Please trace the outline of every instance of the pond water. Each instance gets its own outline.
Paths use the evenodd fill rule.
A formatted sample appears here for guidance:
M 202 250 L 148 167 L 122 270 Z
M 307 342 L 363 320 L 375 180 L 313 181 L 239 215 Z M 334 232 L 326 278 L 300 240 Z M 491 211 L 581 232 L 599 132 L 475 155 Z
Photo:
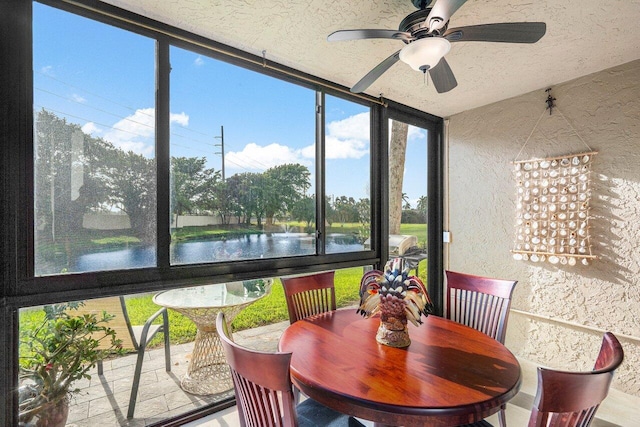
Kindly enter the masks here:
M 237 238 L 222 240 L 191 241 L 172 244 L 170 250 L 171 264 L 188 264 L 212 262 L 219 262 L 227 260 L 272 258 L 315 254 L 315 238 L 305 233 L 266 233 L 258 235 L 247 235 Z M 77 260 L 74 268 L 68 271 L 79 272 L 138 268 L 155 266 L 156 262 L 155 248 L 134 248 L 81 255 Z M 328 236 L 326 253 L 335 253 L 361 251 L 365 247 L 354 236 L 338 234 Z M 58 272 L 62 269 L 54 267 L 53 271 Z

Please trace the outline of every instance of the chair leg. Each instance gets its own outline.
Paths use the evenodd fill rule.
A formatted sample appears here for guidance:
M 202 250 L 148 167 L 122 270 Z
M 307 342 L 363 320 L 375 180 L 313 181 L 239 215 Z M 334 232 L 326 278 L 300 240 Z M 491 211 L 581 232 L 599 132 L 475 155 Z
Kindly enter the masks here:
M 137 360 L 134 375 L 131 393 L 129 403 L 127 415 L 127 419 L 133 418 L 137 398 L 137 394 L 139 386 L 142 367 L 145 351 L 146 346 L 139 346 Z
M 103 364 L 101 358 L 97 363 L 97 367 L 98 375 L 102 376 L 103 374 Z
M 500 427 L 506 427 L 506 404 L 504 405 L 502 405 L 500 410 L 498 413 Z
M 294 405 L 296 405 L 297 406 L 300 402 L 300 391 L 294 384 L 292 388 L 293 390 Z
M 170 345 L 169 324 L 168 315 L 166 311 L 163 315 L 163 329 L 164 339 L 165 363 L 166 371 L 169 372 L 171 371 L 171 364 Z

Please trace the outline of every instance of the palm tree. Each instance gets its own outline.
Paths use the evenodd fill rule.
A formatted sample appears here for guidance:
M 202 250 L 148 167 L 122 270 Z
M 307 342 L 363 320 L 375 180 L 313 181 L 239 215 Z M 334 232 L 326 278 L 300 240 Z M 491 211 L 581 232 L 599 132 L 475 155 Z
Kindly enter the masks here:
M 402 190 L 408 130 L 408 124 L 393 120 L 391 122 L 391 133 L 389 147 L 389 234 L 400 234 L 400 228 L 402 213 L 402 205 L 403 197 Z
M 402 200 L 404 204 L 403 206 L 403 210 L 410 210 L 411 208 L 410 200 L 409 199 L 407 194 L 403 192 L 402 195 Z

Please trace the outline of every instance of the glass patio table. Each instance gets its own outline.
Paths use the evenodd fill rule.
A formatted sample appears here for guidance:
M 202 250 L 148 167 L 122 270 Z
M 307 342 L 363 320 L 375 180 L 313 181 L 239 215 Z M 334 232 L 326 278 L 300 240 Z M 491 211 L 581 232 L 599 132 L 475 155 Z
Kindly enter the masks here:
M 208 395 L 221 393 L 234 388 L 230 373 L 215 325 L 216 317 L 219 312 L 224 312 L 229 323 L 246 307 L 269 294 L 273 279 L 258 279 L 245 281 L 206 285 L 174 289 L 156 294 L 152 299 L 156 304 L 179 312 L 194 322 L 197 328 L 197 332 L 191 359 L 186 373 L 181 380 L 181 388 L 190 393 L 200 395 Z

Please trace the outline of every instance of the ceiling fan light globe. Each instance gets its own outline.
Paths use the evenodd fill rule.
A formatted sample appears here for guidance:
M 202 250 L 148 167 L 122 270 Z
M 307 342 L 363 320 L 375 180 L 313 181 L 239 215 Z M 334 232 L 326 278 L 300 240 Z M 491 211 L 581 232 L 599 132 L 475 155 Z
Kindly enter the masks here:
M 450 50 L 451 46 L 449 40 L 439 37 L 428 37 L 413 41 L 404 47 L 400 52 L 400 60 L 404 62 L 417 71 L 425 71 L 436 66 L 439 62 Z

